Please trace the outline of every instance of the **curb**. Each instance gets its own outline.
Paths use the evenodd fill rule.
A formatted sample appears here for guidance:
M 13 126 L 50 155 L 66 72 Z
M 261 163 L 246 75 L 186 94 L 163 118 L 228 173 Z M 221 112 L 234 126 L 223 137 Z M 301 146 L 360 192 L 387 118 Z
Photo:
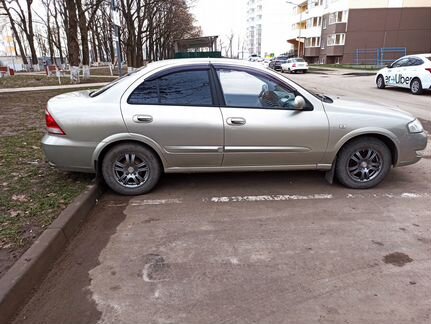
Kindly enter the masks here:
M 100 183 L 96 183 L 76 198 L 41 235 L 33 244 L 0 279 L 0 323 L 6 323 L 11 319 L 26 300 L 31 293 L 43 280 L 74 235 L 78 230 L 93 208 L 97 203 L 97 201 L 103 192 L 103 188 Z

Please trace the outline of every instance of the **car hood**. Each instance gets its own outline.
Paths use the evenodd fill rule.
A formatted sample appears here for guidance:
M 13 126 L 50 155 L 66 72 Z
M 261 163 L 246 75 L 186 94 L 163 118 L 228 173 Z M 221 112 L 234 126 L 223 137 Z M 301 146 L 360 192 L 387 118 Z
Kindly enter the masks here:
M 334 112 L 367 116 L 385 117 L 392 118 L 401 119 L 406 121 L 410 121 L 416 119 L 413 115 L 400 109 L 380 104 L 376 104 L 375 102 L 363 100 L 359 101 L 348 99 L 341 99 L 332 97 L 334 103 L 323 103 L 325 108 L 327 112 Z

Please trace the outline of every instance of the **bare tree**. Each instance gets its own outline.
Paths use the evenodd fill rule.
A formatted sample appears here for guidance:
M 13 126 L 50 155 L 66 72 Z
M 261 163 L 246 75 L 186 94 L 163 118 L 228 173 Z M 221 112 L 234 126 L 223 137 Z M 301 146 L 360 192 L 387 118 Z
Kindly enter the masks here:
M 23 60 L 23 64 L 28 65 L 28 61 L 24 48 L 23 44 L 22 39 L 17 29 L 17 24 L 16 26 L 15 20 L 12 14 L 10 5 L 10 1 L 2 0 L 0 0 L 0 9 L 3 9 L 4 13 L 0 13 L 0 14 L 5 15 L 7 16 L 10 23 L 10 26 L 13 33 L 16 44 L 18 44 L 19 51 L 22 59 Z

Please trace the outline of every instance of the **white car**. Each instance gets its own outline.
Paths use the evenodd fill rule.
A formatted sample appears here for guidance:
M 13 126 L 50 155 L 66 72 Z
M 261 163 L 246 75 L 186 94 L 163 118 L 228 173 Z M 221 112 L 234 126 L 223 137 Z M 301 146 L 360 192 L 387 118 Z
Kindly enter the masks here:
M 422 94 L 426 90 L 431 90 L 431 54 L 419 54 L 415 55 L 409 55 L 401 58 L 377 72 L 376 79 L 376 84 L 379 89 L 383 89 L 387 86 L 390 86 L 406 88 L 410 88 L 411 92 L 416 95 Z
M 296 73 L 298 71 L 305 73 L 308 71 L 308 63 L 302 58 L 291 58 L 287 60 L 287 62 L 282 64 L 281 66 L 282 72 Z

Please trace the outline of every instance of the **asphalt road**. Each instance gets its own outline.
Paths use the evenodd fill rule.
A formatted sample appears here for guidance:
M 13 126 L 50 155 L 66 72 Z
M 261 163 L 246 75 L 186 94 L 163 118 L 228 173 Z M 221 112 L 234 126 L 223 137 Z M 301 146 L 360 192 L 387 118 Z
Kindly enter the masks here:
M 378 89 L 375 84 L 375 74 L 372 72 L 349 70 L 326 70 L 318 71 L 318 74 L 314 73 L 302 74 L 284 74 L 289 78 L 305 87 L 318 93 L 324 94 L 333 97 L 339 96 L 344 99 L 348 99 L 365 101 L 400 109 L 407 111 L 422 119 L 431 121 L 431 91 L 419 96 L 411 95 L 409 89 L 395 88 Z M 373 75 L 359 76 L 362 74 L 371 74 Z
M 286 172 L 179 175 L 166 175 L 155 191 L 147 195 L 133 198 L 121 197 L 109 192 L 103 196 L 95 210 L 42 285 L 17 317 L 14 323 L 71 323 L 113 323 L 117 324 L 150 323 L 335 323 L 424 324 L 431 320 L 431 154 L 429 150 L 426 158 L 416 165 L 393 170 L 387 180 L 377 188 L 365 191 L 355 191 L 326 183 L 323 174 L 316 172 Z M 294 78 L 331 90 L 332 82 L 322 83 L 320 75 L 294 75 Z M 416 104 L 409 93 L 393 92 L 412 103 L 410 108 L 427 113 L 421 103 Z M 345 79 L 362 85 L 364 76 Z M 380 93 L 393 94 L 391 90 Z M 418 100 L 430 100 L 429 96 Z

